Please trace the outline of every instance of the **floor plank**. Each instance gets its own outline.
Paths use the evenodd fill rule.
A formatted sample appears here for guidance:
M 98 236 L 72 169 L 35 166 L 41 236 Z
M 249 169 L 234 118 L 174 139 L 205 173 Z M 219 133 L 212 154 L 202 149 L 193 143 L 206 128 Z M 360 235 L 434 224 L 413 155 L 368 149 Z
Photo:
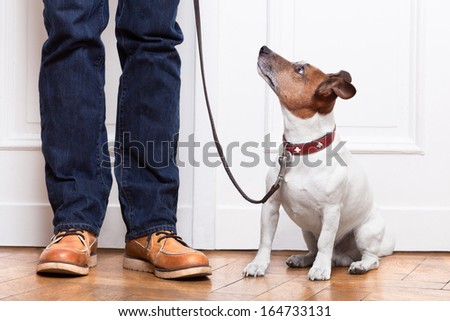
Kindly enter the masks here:
M 53 277 L 37 275 L 35 271 L 37 261 L 42 249 L 38 248 L 26 248 L 0 247 L 0 300 L 9 301 L 84 301 L 138 301 L 143 300 L 180 301 L 204 300 L 217 301 L 295 301 L 299 300 L 318 301 L 352 301 L 363 300 L 376 301 L 387 300 L 406 301 L 410 300 L 425 301 L 435 301 L 450 300 L 450 253 L 398 252 L 391 256 L 382 258 L 380 268 L 363 275 L 349 275 L 346 267 L 333 267 L 331 281 L 309 281 L 307 277 L 308 268 L 293 269 L 286 266 L 285 261 L 289 256 L 299 252 L 287 251 L 273 251 L 272 261 L 264 277 L 244 277 L 243 270 L 255 255 L 255 251 L 205 251 L 210 260 L 213 271 L 213 276 L 189 281 L 170 281 L 159 279 L 151 274 L 126 270 L 122 268 L 122 250 L 99 249 L 98 267 L 92 269 L 87 277 Z

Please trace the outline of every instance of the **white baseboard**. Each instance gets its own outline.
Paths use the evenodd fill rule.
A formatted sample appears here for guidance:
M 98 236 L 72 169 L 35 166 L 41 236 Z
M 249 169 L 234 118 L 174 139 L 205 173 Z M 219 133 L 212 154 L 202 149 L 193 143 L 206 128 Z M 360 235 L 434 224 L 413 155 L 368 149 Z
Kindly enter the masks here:
M 387 232 L 396 238 L 396 251 L 450 251 L 450 207 L 381 207 L 380 210 L 386 222 Z
M 396 251 L 450 251 L 450 207 L 380 207 L 380 211 L 385 219 L 387 232 L 396 238 Z M 10 204 L 2 203 L 0 207 L 0 246 L 46 246 L 53 232 L 51 207 L 47 204 Z M 260 214 L 260 207 L 256 206 L 252 208 L 219 208 L 216 213 L 215 244 L 213 248 L 197 245 L 198 248 L 211 249 L 234 249 L 238 250 L 257 249 L 259 242 Z M 126 229 L 122 219 L 119 206 L 109 206 L 99 241 L 100 248 L 123 248 Z M 274 243 L 274 250 L 305 250 L 306 248 L 299 228 L 282 212 Z M 180 207 L 178 212 L 179 226 L 179 233 L 188 243 L 192 245 L 192 209 L 187 207 Z
M 52 222 L 53 216 L 51 208 L 49 204 L 7 204 L 4 203 L 0 205 L 0 246 L 11 246 L 42 247 L 48 245 L 50 239 L 53 234 L 53 227 Z M 125 224 L 123 222 L 119 205 L 109 205 L 99 238 L 99 247 L 104 248 L 116 248 L 120 249 L 124 247 L 124 241 L 126 230 Z M 191 219 L 191 210 L 186 207 L 180 207 L 178 212 L 178 229 L 184 240 L 190 243 L 192 242 L 191 227 L 190 223 Z
M 0 246 L 24 246 L 37 247 L 49 245 L 48 244 L 53 233 L 53 227 L 52 223 L 53 215 L 50 205 L 46 204 L 0 204 Z M 121 218 L 120 209 L 117 207 L 109 207 L 99 240 L 100 247 L 113 248 L 122 248 L 124 243 L 125 228 Z
M 450 251 L 450 207 L 380 207 L 379 209 L 386 222 L 386 231 L 394 237 L 396 241 L 395 251 Z M 216 241 L 215 248 L 220 249 L 257 249 L 259 243 L 260 211 L 259 207 L 253 208 L 221 208 L 217 211 L 216 222 Z M 273 250 L 307 250 L 299 227 L 288 218 L 282 210 L 273 246 Z

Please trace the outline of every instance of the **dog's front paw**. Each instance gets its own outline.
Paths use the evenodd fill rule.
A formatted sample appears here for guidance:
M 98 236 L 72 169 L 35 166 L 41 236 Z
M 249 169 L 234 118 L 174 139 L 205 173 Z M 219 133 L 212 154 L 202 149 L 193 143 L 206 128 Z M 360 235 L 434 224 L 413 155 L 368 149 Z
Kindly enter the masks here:
M 309 279 L 313 281 L 316 280 L 329 280 L 331 276 L 331 267 L 326 267 L 326 268 L 314 266 L 309 270 L 308 277 Z
M 258 276 L 264 276 L 265 274 L 265 272 L 269 264 L 268 262 L 256 262 L 256 260 L 247 265 L 243 272 L 246 277 L 249 276 L 253 276 L 257 277 Z

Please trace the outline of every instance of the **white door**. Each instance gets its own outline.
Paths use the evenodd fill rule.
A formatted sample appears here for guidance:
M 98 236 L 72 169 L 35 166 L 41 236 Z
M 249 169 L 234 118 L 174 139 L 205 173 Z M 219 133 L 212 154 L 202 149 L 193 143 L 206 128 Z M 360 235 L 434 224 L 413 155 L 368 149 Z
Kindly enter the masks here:
M 450 58 L 450 22 L 447 18 L 450 2 L 443 0 L 368 1 L 346 0 L 337 2 L 332 0 L 309 1 L 297 0 L 202 0 L 203 29 L 208 83 L 220 138 L 232 157 L 232 170 L 247 193 L 255 198 L 263 196 L 267 157 L 273 160 L 278 156 L 276 150 L 262 148 L 264 137 L 269 133 L 272 141 L 281 142 L 282 121 L 277 100 L 256 73 L 256 59 L 260 47 L 265 44 L 291 60 L 306 60 L 328 72 L 346 69 L 352 74 L 358 93 L 352 100 L 338 102 L 335 110 L 339 133 L 365 167 L 374 187 L 376 200 L 387 223 L 387 229 L 397 238 L 397 250 L 450 250 L 450 170 L 448 166 L 450 155 L 446 140 L 450 135 L 450 104 L 448 100 Z M 43 175 L 44 164 L 40 150 L 37 82 L 41 45 L 45 38 L 42 22 L 42 1 L 0 1 L 0 183 L 0 245 L 45 245 L 51 233 L 51 211 L 48 204 Z M 240 197 L 217 162 L 206 113 L 196 61 L 193 17 L 191 0 L 181 0 L 179 17 L 186 39 L 180 50 L 183 59 L 182 120 L 180 156 L 182 185 L 180 190 L 179 229 L 185 239 L 198 248 L 225 249 L 253 249 L 258 247 L 260 206 L 249 204 Z M 117 0 L 111 0 L 111 22 L 104 36 L 107 49 L 107 87 L 108 129 L 113 138 L 116 92 L 120 71 L 115 46 L 113 16 Z M 100 244 L 105 247 L 123 247 L 124 229 L 114 186 Z M 274 246 L 278 249 L 305 249 L 299 229 L 282 214 Z
M 446 141 L 450 135 L 450 105 L 449 98 L 450 42 L 446 41 L 450 32 L 450 20 L 446 18 L 450 8 L 449 1 L 389 1 L 326 0 L 314 1 L 288 0 L 247 1 L 233 0 L 221 1 L 202 1 L 205 33 L 204 43 L 211 99 L 215 109 L 218 130 L 224 146 L 233 150 L 233 171 L 246 192 L 255 198 L 263 196 L 265 176 L 268 167 L 263 160 L 266 155 L 275 160 L 277 150 L 264 150 L 261 143 L 269 133 L 272 141 L 281 142 L 282 122 L 277 99 L 256 73 L 256 60 L 259 49 L 264 44 L 291 60 L 305 60 L 328 72 L 336 72 L 342 69 L 349 71 L 358 90 L 357 96 L 348 101 L 339 101 L 335 108 L 338 130 L 349 148 L 364 165 L 372 182 L 379 208 L 386 220 L 388 232 L 394 235 L 397 241 L 397 250 L 450 250 L 450 150 Z M 258 247 L 260 206 L 250 204 L 243 200 L 232 186 L 222 168 L 196 167 L 196 176 L 200 178 L 193 204 L 202 204 L 202 211 L 194 211 L 197 224 L 193 226 L 194 246 L 224 249 L 253 249 Z M 305 249 L 299 229 L 282 214 L 274 245 L 276 249 Z M 248 149 L 259 156 L 259 165 L 250 168 L 238 166 L 255 160 L 241 154 L 247 142 L 259 143 L 258 148 Z M 203 122 L 202 98 L 197 87 L 197 118 Z M 209 133 L 196 122 L 196 133 L 206 142 Z
M 41 47 L 46 38 L 42 15 L 43 7 L 42 1 L 31 0 L 15 0 L 13 1 L 0 1 L 0 118 L 0 245 L 35 246 L 47 245 L 53 230 L 51 222 L 53 215 L 47 199 L 44 178 L 44 163 L 40 148 L 40 137 L 38 79 Z M 182 71 L 183 83 L 181 98 L 181 111 L 182 125 L 180 136 L 183 141 L 193 132 L 194 116 L 194 102 L 195 48 L 194 27 L 191 1 L 184 0 L 180 3 L 178 20 L 185 33 L 185 41 L 179 48 L 183 63 Z M 114 136 L 116 100 L 120 69 L 114 34 L 114 18 L 117 0 L 110 0 L 110 23 L 103 36 L 106 47 L 107 61 L 106 95 L 107 101 L 107 124 L 110 141 Z M 99 241 L 101 247 L 123 247 L 124 241 L 125 227 L 122 220 L 117 195 L 117 188 L 114 184 L 106 218 Z M 192 197 L 193 167 L 182 167 L 181 172 L 181 185 L 179 199 L 179 232 L 188 241 L 192 241 Z

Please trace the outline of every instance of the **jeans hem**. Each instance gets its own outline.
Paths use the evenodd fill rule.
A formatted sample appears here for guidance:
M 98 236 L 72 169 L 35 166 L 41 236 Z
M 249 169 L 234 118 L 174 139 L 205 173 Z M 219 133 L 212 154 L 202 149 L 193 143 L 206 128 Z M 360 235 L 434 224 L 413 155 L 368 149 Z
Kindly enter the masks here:
M 155 226 L 144 230 L 132 232 L 127 233 L 126 237 L 126 241 L 142 237 L 147 236 L 156 232 L 163 231 L 172 231 L 176 233 L 176 226 L 170 225 L 158 225 L 160 226 Z
M 89 224 L 81 223 L 71 223 L 69 224 L 60 224 L 54 227 L 54 232 L 55 236 L 58 232 L 65 230 L 72 229 L 79 229 L 88 231 L 92 233 L 97 237 L 99 236 L 100 230 L 96 228 Z

